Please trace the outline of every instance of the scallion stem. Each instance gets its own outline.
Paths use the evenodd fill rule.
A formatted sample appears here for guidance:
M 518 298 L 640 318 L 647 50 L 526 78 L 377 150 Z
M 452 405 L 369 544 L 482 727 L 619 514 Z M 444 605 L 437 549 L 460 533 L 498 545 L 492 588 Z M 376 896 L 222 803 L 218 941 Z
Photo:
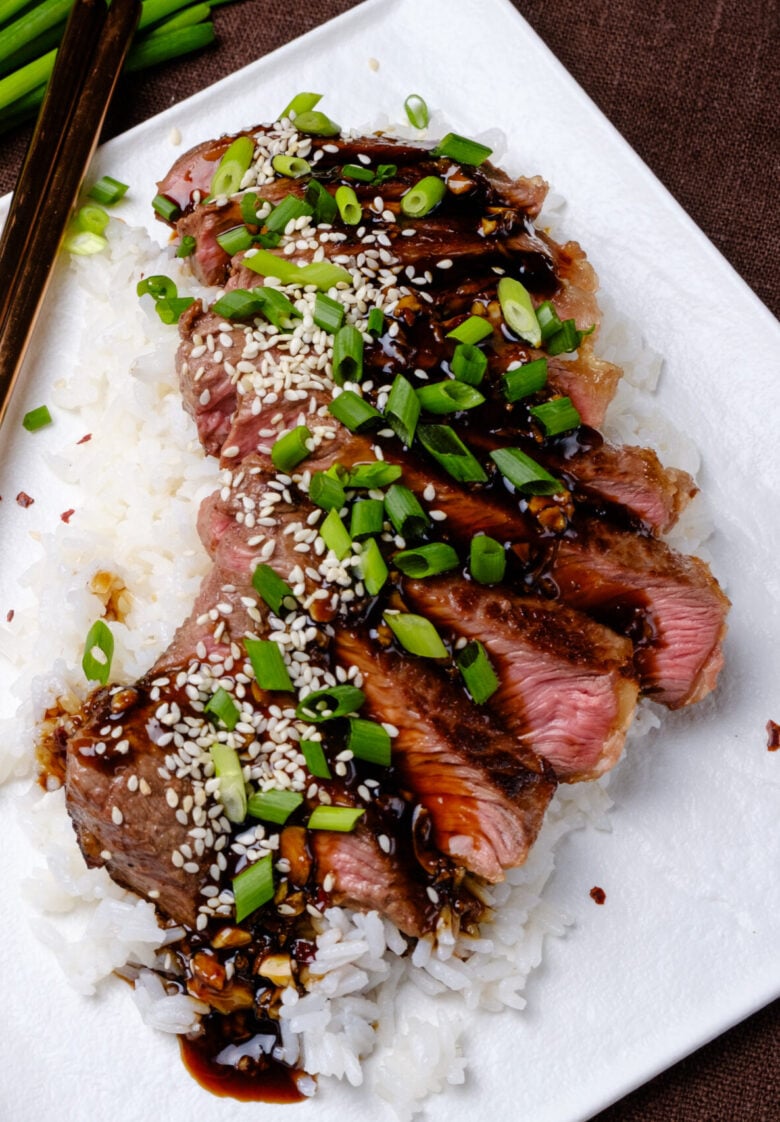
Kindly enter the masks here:
M 244 869 L 232 879 L 232 887 L 235 901 L 236 923 L 240 923 L 260 907 L 272 900 L 274 895 L 273 858 L 270 852 Z
M 417 218 L 426 216 L 430 213 L 440 204 L 446 193 L 447 188 L 444 180 L 436 176 L 427 176 L 419 181 L 402 196 L 400 205 L 402 213 L 407 216 Z
M 387 610 L 383 615 L 384 621 L 404 649 L 417 656 L 435 659 L 448 658 L 448 652 L 433 624 L 425 617 L 413 614 Z
M 220 743 L 214 743 L 209 750 L 216 777 L 220 780 L 217 796 L 229 821 L 237 824 L 245 820 L 247 813 L 247 796 L 242 767 L 236 748 Z
M 459 563 L 458 555 L 452 546 L 445 543 L 435 542 L 413 549 L 405 550 L 398 553 L 392 558 L 393 562 L 403 574 L 414 579 L 420 579 L 446 572 L 458 567 Z
M 365 544 L 359 561 L 361 577 L 367 592 L 372 596 L 378 595 L 388 578 L 389 572 L 385 561 L 375 537 L 370 537 Z
M 479 583 L 487 585 L 500 582 L 504 578 L 506 567 L 506 554 L 503 545 L 488 535 L 480 534 L 472 539 L 470 546 L 470 553 L 469 568 L 473 579 Z
M 294 688 L 281 650 L 278 644 L 270 640 L 260 640 L 250 637 L 246 637 L 243 642 L 258 685 L 262 690 L 292 692 Z
M 293 470 L 296 466 L 308 457 L 310 452 L 307 442 L 313 438 L 309 429 L 304 425 L 299 425 L 278 439 L 271 448 L 271 460 L 277 470 L 286 474 Z
M 404 106 L 409 123 L 414 127 L 420 129 L 425 129 L 429 125 L 430 118 L 428 107 L 424 99 L 418 94 L 410 94 L 404 102 Z
M 498 688 L 500 683 L 482 643 L 478 641 L 471 641 L 466 646 L 457 656 L 456 661 L 472 700 L 477 704 L 484 704 L 495 692 Z

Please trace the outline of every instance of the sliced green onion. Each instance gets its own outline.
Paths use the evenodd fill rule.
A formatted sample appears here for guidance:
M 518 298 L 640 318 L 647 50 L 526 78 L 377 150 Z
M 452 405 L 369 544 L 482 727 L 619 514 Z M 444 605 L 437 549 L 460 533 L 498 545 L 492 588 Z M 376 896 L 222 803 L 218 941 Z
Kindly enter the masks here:
M 346 382 L 359 382 L 362 377 L 363 351 L 363 337 L 359 330 L 352 325 L 348 324 L 340 328 L 334 337 L 332 360 L 333 381 L 339 386 Z
M 543 357 L 512 369 L 508 369 L 502 376 L 502 391 L 506 399 L 511 402 L 520 400 L 537 392 L 547 384 L 548 370 L 547 359 Z
M 168 325 L 177 324 L 181 316 L 194 302 L 194 297 L 177 297 L 158 300 L 155 306 L 155 309 L 160 319 L 164 324 Z
M 281 614 L 282 607 L 290 608 L 295 606 L 285 604 L 285 600 L 289 597 L 295 600 L 292 588 L 266 563 L 261 563 L 255 568 L 252 578 L 252 586 L 272 611 L 277 615 Z
M 505 322 L 515 334 L 535 347 L 539 346 L 542 340 L 541 329 L 536 316 L 531 296 L 525 287 L 516 279 L 504 276 L 500 280 L 497 287 L 498 296 Z
M 436 542 L 421 546 L 415 549 L 405 550 L 396 554 L 393 558 L 393 562 L 405 575 L 415 579 L 420 579 L 446 572 L 458 567 L 459 563 L 458 555 L 452 546 L 444 543 Z
M 196 240 L 194 236 L 190 235 L 184 235 L 181 239 L 180 243 L 176 251 L 176 258 L 185 258 L 190 256 L 196 251 Z
M 268 321 L 278 327 L 286 330 L 292 327 L 292 321 L 296 318 L 301 318 L 301 314 L 285 294 L 270 286 L 264 286 L 252 290 L 261 303 L 262 313 Z
M 243 289 L 234 289 L 227 292 L 212 305 L 212 312 L 216 315 L 227 319 L 238 320 L 246 319 L 260 314 L 263 309 L 263 302 L 256 292 Z
M 311 173 L 311 165 L 304 158 L 280 154 L 278 154 L 272 158 L 272 167 L 278 174 L 288 178 L 297 178 Z
M 252 234 L 245 225 L 240 225 L 224 231 L 216 236 L 216 240 L 220 247 L 231 257 L 240 252 L 244 252 L 253 245 L 254 239 Z
M 504 578 L 506 567 L 506 553 L 503 545 L 491 537 L 481 534 L 473 538 L 470 545 L 469 568 L 473 579 L 479 583 L 487 585 L 500 582 Z
M 403 471 L 399 465 L 387 463 L 383 461 L 375 461 L 371 463 L 354 465 L 349 471 L 347 478 L 347 487 L 351 489 L 381 489 L 393 483 L 401 477 Z
M 483 395 L 471 385 L 458 381 L 448 380 L 419 387 L 416 392 L 422 408 L 431 413 L 438 414 L 448 414 L 474 408 L 484 403 L 485 399 Z
M 350 535 L 353 540 L 358 541 L 382 532 L 384 524 L 384 501 L 375 499 L 357 500 L 352 506 L 350 521 Z
M 419 94 L 411 94 L 404 100 L 404 106 L 409 123 L 414 127 L 420 129 L 425 129 L 429 125 L 430 118 L 428 107 L 424 99 Z
M 250 191 L 243 194 L 240 199 L 240 210 L 242 219 L 245 224 L 255 226 L 259 224 L 258 213 L 260 200 L 256 192 Z
M 389 424 L 403 444 L 409 446 L 413 443 L 415 432 L 421 409 L 420 401 L 411 383 L 399 373 L 395 378 L 390 391 L 385 408 L 385 416 Z
M 74 222 L 77 229 L 100 235 L 104 233 L 109 221 L 109 216 L 103 207 L 93 204 L 86 204 L 78 209 L 74 218 Z
M 38 431 L 52 423 L 52 418 L 49 409 L 45 404 L 26 413 L 23 418 L 22 424 L 25 429 L 30 432 Z
M 319 181 L 313 179 L 306 185 L 305 196 L 307 201 L 313 208 L 313 224 L 331 224 L 338 212 L 338 208 L 335 199 Z
M 478 142 L 454 133 L 448 133 L 434 148 L 431 155 L 435 157 L 448 157 L 462 164 L 470 166 L 479 166 L 491 155 L 492 149 Z
M 241 182 L 252 163 L 254 152 L 254 140 L 247 136 L 241 136 L 231 143 L 221 158 L 212 178 L 209 189 L 209 195 L 213 197 L 230 196 L 238 192 L 241 186 Z
M 380 185 L 389 180 L 396 177 L 398 169 L 396 164 L 379 164 L 373 181 L 375 185 Z
M 197 7 L 202 13 L 204 5 L 198 4 L 188 9 L 188 13 L 183 13 L 184 18 L 176 17 L 160 25 L 133 43 L 127 57 L 124 70 L 130 73 L 153 67 L 172 58 L 206 47 L 214 41 L 215 33 L 213 23 L 209 21 L 187 26 L 193 12 Z
M 322 329 L 332 334 L 336 333 L 343 324 L 345 312 L 343 304 L 323 293 L 317 292 L 313 313 L 314 323 Z
M 410 653 L 423 657 L 436 659 L 448 657 L 448 652 L 433 624 L 427 618 L 417 615 L 388 610 L 383 615 L 384 620 L 400 644 Z
M 359 819 L 366 811 L 345 806 L 321 805 L 314 809 L 307 824 L 308 829 L 326 830 L 345 833 L 353 831 Z
M 320 291 L 325 291 L 340 283 L 352 284 L 352 277 L 347 269 L 327 261 L 319 261 L 310 263 L 298 269 L 302 285 L 315 285 Z
M 156 213 L 166 221 L 171 222 L 175 221 L 180 215 L 181 211 L 179 206 L 176 202 L 161 194 L 157 194 L 152 201 L 152 207 Z
M 278 119 L 291 118 L 294 116 L 311 111 L 321 100 L 323 95 L 317 93 L 307 92 L 300 92 L 292 98 L 292 99 L 281 113 Z
M 62 243 L 63 249 L 74 255 L 81 256 L 90 256 L 101 252 L 107 248 L 108 242 L 104 236 L 88 231 L 71 229 L 64 238 Z
M 309 135 L 331 137 L 339 135 L 342 128 L 321 112 L 316 110 L 298 113 L 293 122 L 296 129 Z
M 273 249 L 279 246 L 281 239 L 281 235 L 274 231 L 269 231 L 260 233 L 254 235 L 254 243 L 266 249 Z
M 366 542 L 360 557 L 359 565 L 362 581 L 369 595 L 377 596 L 388 579 L 389 571 L 375 537 L 371 537 Z
M 367 326 L 367 332 L 376 337 L 380 337 L 384 331 L 384 313 L 382 309 L 375 307 L 369 311 Z
M 453 478 L 460 482 L 486 482 L 488 477 L 482 466 L 450 426 L 425 424 L 418 427 L 418 437 L 422 445 Z
M 293 195 L 288 195 L 275 206 L 265 220 L 264 225 L 271 232 L 283 234 L 291 221 L 295 222 L 300 217 L 313 215 L 313 208 L 304 200 Z
M 243 642 L 254 672 L 257 683 L 261 689 L 269 691 L 279 691 L 292 692 L 294 688 L 281 650 L 278 644 L 270 640 L 262 640 L 246 637 Z
M 581 423 L 581 418 L 578 411 L 571 401 L 569 397 L 560 397 L 536 406 L 530 407 L 529 411 L 544 429 L 546 436 L 553 436 L 577 428 Z
M 374 171 L 369 167 L 358 164 L 345 164 L 341 170 L 342 177 L 352 179 L 358 182 L 369 183 L 374 182 Z
M 82 660 L 82 668 L 88 681 L 96 681 L 105 686 L 109 677 L 114 648 L 114 638 L 110 628 L 102 619 L 98 619 L 91 627 L 86 637 Z
M 565 491 L 564 484 L 552 476 L 543 468 L 519 449 L 505 447 L 489 454 L 503 476 L 523 494 L 540 495 L 553 495 Z
M 109 176 L 105 175 L 95 182 L 87 192 L 88 196 L 100 204 L 106 206 L 115 205 L 128 191 L 128 185 Z
M 240 715 L 240 711 L 231 696 L 223 687 L 219 687 L 210 698 L 204 708 L 204 712 L 215 717 L 230 731 L 234 730 Z
M 299 746 L 306 762 L 307 768 L 314 777 L 327 779 L 331 778 L 331 774 L 327 762 L 321 743 L 319 741 L 305 740 L 301 740 Z
M 477 704 L 482 704 L 490 698 L 501 685 L 482 643 L 478 641 L 470 641 L 457 656 L 456 662 L 472 700 Z
M 360 709 L 366 700 L 362 690 L 350 685 L 339 685 L 310 692 L 300 701 L 296 709 L 296 715 L 299 719 L 313 723 L 318 723 L 350 715 Z
M 336 509 L 331 509 L 319 528 L 319 533 L 327 548 L 333 552 L 338 560 L 342 560 L 351 550 L 352 540 Z
M 353 391 L 346 390 L 332 400 L 328 405 L 329 412 L 353 433 L 360 433 L 377 426 L 381 419 L 381 415 L 378 410 Z
M 312 502 L 321 509 L 338 511 L 345 505 L 345 489 L 343 483 L 338 479 L 323 471 L 318 471 L 313 475 L 310 483 L 309 496 Z
M 177 287 L 174 281 L 170 277 L 160 274 L 155 274 L 147 277 L 138 282 L 136 288 L 136 292 L 139 297 L 147 294 L 152 296 L 155 301 L 165 298 L 173 298 L 177 296 Z
M 348 225 L 358 225 L 362 217 L 362 208 L 355 193 L 354 189 L 348 186 L 343 185 L 338 187 L 335 193 L 335 199 L 341 219 Z
M 563 324 L 558 316 L 553 304 L 548 300 L 539 305 L 536 311 L 537 318 L 541 332 L 542 340 L 545 341 L 555 334 L 562 328 Z
M 487 355 L 472 344 L 459 343 L 456 347 L 450 365 L 453 375 L 458 381 L 475 386 L 480 384 L 484 377 L 487 367 Z
M 492 334 L 493 328 L 489 321 L 481 316 L 471 315 L 455 328 L 447 333 L 447 338 L 453 338 L 461 343 L 472 345 L 479 342 Z
M 303 802 L 303 795 L 290 790 L 272 789 L 267 791 L 254 793 L 248 800 L 247 809 L 250 816 L 265 821 L 283 825 L 289 817 Z
M 232 887 L 235 901 L 236 923 L 240 923 L 259 908 L 272 900 L 274 895 L 273 864 L 273 855 L 269 853 L 244 869 L 232 879 Z
M 446 193 L 447 187 L 444 180 L 436 176 L 427 176 L 420 180 L 406 192 L 401 199 L 400 208 L 403 214 L 409 217 L 422 217 L 427 215 L 440 204 Z
M 340 282 L 352 283 L 351 274 L 345 269 L 326 261 L 314 262 L 302 267 L 296 266 L 286 258 L 278 256 L 266 250 L 260 249 L 245 257 L 241 263 L 260 275 L 276 277 L 285 284 L 294 284 L 302 286 L 312 285 L 322 290 L 326 290 Z
M 574 319 L 568 319 L 563 322 L 561 329 L 549 338 L 546 345 L 546 349 L 551 356 L 573 352 L 579 348 L 583 338 L 594 330 L 594 326 L 582 332 L 577 329 Z
M 229 821 L 239 824 L 245 820 L 247 813 L 247 795 L 241 762 L 235 748 L 216 742 L 209 750 L 215 773 L 220 782 L 217 797 L 222 806 Z
M 310 430 L 304 425 L 299 425 L 275 441 L 271 451 L 271 459 L 274 466 L 281 472 L 287 474 L 311 454 L 306 441 L 313 439 Z
M 389 766 L 391 761 L 391 738 L 385 728 L 380 724 L 360 718 L 349 718 L 349 731 L 346 745 L 356 758 L 382 766 Z
M 385 507 L 387 515 L 398 533 L 404 538 L 413 540 L 421 535 L 430 523 L 430 519 L 412 492 L 402 484 L 393 484 L 387 492 L 385 499 Z

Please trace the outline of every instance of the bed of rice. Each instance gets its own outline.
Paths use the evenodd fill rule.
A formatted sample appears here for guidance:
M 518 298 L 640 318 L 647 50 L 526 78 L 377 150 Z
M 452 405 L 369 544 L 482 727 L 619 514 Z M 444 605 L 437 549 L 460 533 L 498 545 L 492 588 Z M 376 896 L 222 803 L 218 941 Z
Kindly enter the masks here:
M 25 576 L 29 602 L 0 633 L 0 653 L 17 665 L 19 714 L 0 741 L 0 779 L 31 775 L 35 722 L 54 699 L 78 700 L 85 692 L 80 660 L 84 634 L 103 606 L 88 586 L 98 569 L 118 574 L 128 589 L 130 605 L 125 622 L 112 624 L 116 642 L 114 677 L 130 682 L 147 670 L 188 611 L 208 562 L 194 529 L 197 505 L 217 484 L 217 464 L 203 457 L 193 426 L 182 410 L 172 362 L 178 339 L 134 293 L 140 275 L 163 272 L 176 277 L 183 292 L 197 291 L 169 250 L 161 250 L 145 233 L 111 220 L 107 253 L 62 263 L 55 283 L 84 323 L 78 359 L 55 384 L 49 402 L 74 415 L 90 442 L 50 460 L 53 473 L 75 485 L 82 500 L 70 525 L 62 523 L 41 541 L 40 555 Z M 546 905 L 543 891 L 554 870 L 554 847 L 564 835 L 586 824 L 602 826 L 610 803 L 606 780 L 561 788 L 526 865 L 483 894 L 496 911 L 479 938 L 450 944 L 419 943 L 411 954 L 397 930 L 380 916 L 333 909 L 324 916 L 313 973 L 319 978 L 305 997 L 290 989 L 285 996 L 281 1018 L 284 1059 L 314 1075 L 367 1083 L 403 1120 L 421 1109 L 426 1096 L 463 1081 L 468 1052 L 467 1021 L 471 1010 L 522 1010 L 525 981 L 541 961 L 546 938 L 562 936 L 575 919 Z M 41 916 L 38 929 L 79 991 L 89 993 L 127 962 L 140 966 L 134 993 L 136 1005 L 147 1023 L 169 1034 L 189 1030 L 204 1007 L 185 995 L 168 996 L 151 968 L 164 954 L 152 906 L 115 885 L 103 870 L 86 869 L 65 811 L 62 790 L 42 795 L 33 787 L 20 797 L 20 810 L 46 862 L 26 887 L 28 899 Z M 639 331 L 620 317 L 606 296 L 598 351 L 627 372 L 610 412 L 606 434 L 613 440 L 653 445 L 665 461 L 695 472 L 699 461 L 694 447 L 664 422 L 652 400 L 662 361 L 644 345 Z M 704 536 L 702 504 L 697 500 L 674 531 L 675 545 L 691 552 Z M 652 706 L 644 706 L 631 732 L 627 752 L 630 767 L 631 742 L 659 723 Z M 40 620 L 56 620 L 56 636 L 46 635 L 51 665 L 40 666 Z M 556 227 L 562 206 L 551 197 L 542 224 Z

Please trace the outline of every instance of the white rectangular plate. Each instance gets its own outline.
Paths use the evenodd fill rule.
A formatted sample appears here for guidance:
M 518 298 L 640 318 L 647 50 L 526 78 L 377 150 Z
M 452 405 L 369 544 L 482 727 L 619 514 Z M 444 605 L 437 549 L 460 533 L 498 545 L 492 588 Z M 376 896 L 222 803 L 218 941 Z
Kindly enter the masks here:
M 585 96 L 506 0 L 373 0 L 107 144 L 96 156 L 95 172 L 110 172 L 133 187 L 122 215 L 163 233 L 149 217 L 153 183 L 189 144 L 268 118 L 300 88 L 326 90 L 328 113 L 343 124 L 359 126 L 385 112 L 397 117 L 405 95 L 418 90 L 466 135 L 497 125 L 508 134 L 510 168 L 544 175 L 569 202 L 566 229 L 582 242 L 608 290 L 667 360 L 659 400 L 677 425 L 688 429 L 703 452 L 702 482 L 718 527 L 711 546 L 716 570 L 733 601 L 726 668 L 716 695 L 690 712 L 671 714 L 616 775 L 612 833 L 577 832 L 561 847 L 550 899 L 577 919 L 567 938 L 550 943 L 544 964 L 530 982 L 526 1013 L 472 1016 L 465 1040 L 471 1061 L 467 1084 L 430 1101 L 430 1119 L 493 1117 L 534 1122 L 573 1122 L 584 1119 L 780 993 L 779 754 L 767 753 L 765 724 L 780 717 L 780 590 L 777 559 L 780 493 L 775 421 L 780 417 L 779 340 L 773 319 Z M 183 1071 L 174 1042 L 143 1027 L 120 982 L 92 1000 L 73 995 L 49 953 L 32 940 L 18 892 L 35 859 L 14 821 L 8 790 L 0 794 L 0 827 L 5 885 L 0 953 L 3 982 L 3 1063 L 0 1069 L 0 1116 L 20 1122 L 91 1119 L 221 1122 L 236 1118 L 324 1122 L 391 1115 L 351 1088 L 329 1088 L 313 1102 L 294 1107 L 243 1105 L 209 1096 Z M 49 310 L 3 433 L 0 526 L 3 555 L 1 618 L 13 603 L 18 574 L 36 554 L 32 537 L 66 506 L 18 425 L 24 411 L 40 403 L 68 355 L 54 355 L 56 320 Z M 37 493 L 36 506 L 24 512 L 12 500 L 20 489 Z M 606 905 L 596 908 L 588 894 L 596 883 L 607 891 Z M 182 132 L 181 148 L 171 146 L 172 129 Z

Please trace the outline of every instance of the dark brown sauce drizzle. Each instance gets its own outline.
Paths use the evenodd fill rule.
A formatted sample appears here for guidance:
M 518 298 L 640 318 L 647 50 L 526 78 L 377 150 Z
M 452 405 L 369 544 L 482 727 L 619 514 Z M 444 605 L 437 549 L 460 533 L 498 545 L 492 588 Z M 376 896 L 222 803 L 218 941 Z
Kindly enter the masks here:
M 254 1064 L 246 1072 L 237 1067 L 216 1062 L 215 1057 L 224 1045 L 224 1040 L 213 1040 L 208 1032 L 192 1040 L 186 1037 L 179 1037 L 182 1061 L 188 1071 L 204 1089 L 215 1095 L 247 1102 L 293 1103 L 302 1101 L 306 1098 L 299 1089 L 297 1082 L 301 1073 L 269 1058 L 264 1058 L 262 1069 Z

